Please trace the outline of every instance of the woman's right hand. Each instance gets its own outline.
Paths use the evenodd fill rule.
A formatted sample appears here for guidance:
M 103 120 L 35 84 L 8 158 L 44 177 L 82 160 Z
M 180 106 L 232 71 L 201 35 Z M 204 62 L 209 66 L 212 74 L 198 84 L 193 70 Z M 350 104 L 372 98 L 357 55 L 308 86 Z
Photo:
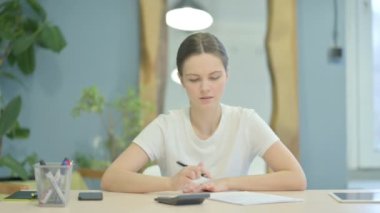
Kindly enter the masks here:
M 187 166 L 185 167 L 175 175 L 171 178 L 171 184 L 173 189 L 176 190 L 181 190 L 185 187 L 188 187 L 192 185 L 196 186 L 198 184 L 191 182 L 201 177 L 202 175 L 208 178 L 212 178 L 211 177 L 209 173 L 204 167 L 202 162 L 197 165 L 193 166 Z

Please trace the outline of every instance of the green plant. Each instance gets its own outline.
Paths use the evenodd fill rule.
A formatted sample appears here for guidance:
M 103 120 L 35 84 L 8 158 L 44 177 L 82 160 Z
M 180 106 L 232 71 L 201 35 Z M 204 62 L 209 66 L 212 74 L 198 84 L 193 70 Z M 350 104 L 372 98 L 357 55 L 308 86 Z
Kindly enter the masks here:
M 51 23 L 47 20 L 47 14 L 43 7 L 38 2 L 38 0 L 7 0 L 0 3 L 0 78 L 11 80 L 23 84 L 17 76 L 17 70 L 21 71 L 18 74 L 29 75 L 34 72 L 36 63 L 35 54 L 35 48 L 43 48 L 51 50 L 55 52 L 60 52 L 66 45 L 65 40 L 59 28 Z M 1 150 L 4 137 L 11 139 L 20 138 L 29 138 L 29 129 L 20 127 L 18 120 L 22 105 L 21 97 L 17 96 L 12 99 L 6 104 L 4 102 L 4 96 L 0 89 L 0 96 L 1 100 L 0 109 L 0 166 L 8 167 L 12 173 L 24 179 L 28 178 L 28 172 L 24 167 L 33 163 L 37 158 L 35 154 L 28 156 L 22 161 L 18 161 L 10 155 L 4 156 L 1 155 Z
M 126 92 L 127 93 L 114 101 L 106 102 L 104 96 L 99 91 L 95 85 L 84 89 L 80 98 L 80 99 L 72 111 L 72 116 L 77 117 L 79 116 L 84 112 L 98 115 L 103 125 L 106 130 L 107 136 L 103 143 L 104 147 L 107 151 L 108 157 L 105 162 L 96 158 L 96 157 L 89 154 L 77 153 L 75 157 L 79 167 L 87 168 L 104 169 L 111 162 L 125 149 L 141 130 L 143 126 L 142 121 L 143 111 L 153 108 L 147 104 L 142 102 L 136 92 L 131 89 Z
M 20 112 L 21 108 L 21 98 L 18 96 L 10 101 L 5 107 L 1 107 L 0 114 L 0 149 L 1 151 L 2 140 L 4 135 L 9 138 L 12 139 L 18 138 L 21 139 L 27 138 L 29 135 L 29 129 L 24 128 L 20 127 L 19 123 L 17 122 L 17 118 Z M 32 166 L 37 160 L 36 154 L 32 154 L 32 155 L 25 157 L 25 159 L 21 161 L 18 161 L 10 155 L 0 156 L 0 166 L 4 166 L 10 168 L 13 176 L 18 176 L 23 179 L 27 179 L 30 175 Z M 25 169 L 28 165 L 29 169 Z

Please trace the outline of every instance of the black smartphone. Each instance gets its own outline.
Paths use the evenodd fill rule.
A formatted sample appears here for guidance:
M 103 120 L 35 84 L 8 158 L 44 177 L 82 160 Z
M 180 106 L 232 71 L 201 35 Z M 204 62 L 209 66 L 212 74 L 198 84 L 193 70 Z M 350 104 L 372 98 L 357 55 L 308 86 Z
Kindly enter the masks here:
M 103 198 L 103 193 L 101 192 L 79 192 L 78 196 L 78 200 L 84 201 L 89 200 L 102 200 Z
M 18 191 L 4 198 L 6 200 L 15 200 L 26 199 L 30 200 L 33 199 L 37 199 L 37 192 L 35 191 Z
M 202 204 L 205 199 L 210 197 L 211 196 L 207 193 L 197 193 L 195 194 L 182 194 L 174 196 L 169 197 L 163 196 L 156 197 L 155 199 L 157 202 L 172 205 L 187 205 Z

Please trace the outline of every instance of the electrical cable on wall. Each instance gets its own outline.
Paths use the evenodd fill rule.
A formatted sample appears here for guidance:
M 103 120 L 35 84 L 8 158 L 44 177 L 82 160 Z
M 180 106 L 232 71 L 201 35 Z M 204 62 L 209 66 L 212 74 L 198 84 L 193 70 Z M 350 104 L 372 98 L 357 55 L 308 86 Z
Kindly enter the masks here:
M 336 47 L 339 45 L 337 44 L 338 36 L 337 22 L 338 16 L 338 5 L 337 0 L 334 0 L 333 2 L 334 6 L 333 7 L 334 11 L 333 16 L 333 43 L 334 47 Z
M 328 58 L 332 61 L 336 61 L 342 58 L 343 54 L 343 49 L 338 44 L 338 0 L 333 0 L 333 28 L 332 35 L 333 45 L 328 51 Z

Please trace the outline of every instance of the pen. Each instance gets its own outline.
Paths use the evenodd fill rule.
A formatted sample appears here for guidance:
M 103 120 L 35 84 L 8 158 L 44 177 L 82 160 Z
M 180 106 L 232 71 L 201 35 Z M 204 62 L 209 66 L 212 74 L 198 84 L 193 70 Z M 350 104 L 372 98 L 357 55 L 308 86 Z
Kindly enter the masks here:
M 54 178 L 57 184 L 62 190 L 62 194 L 64 194 L 64 185 L 66 178 L 65 176 L 68 168 L 69 167 L 72 165 L 72 161 L 68 159 L 70 158 L 65 157 L 61 163 L 61 168 L 57 170 L 56 174 L 55 174 Z M 53 192 L 53 188 L 50 188 L 41 201 L 43 204 L 47 203 L 50 198 L 51 197 Z M 40 165 L 46 165 L 46 162 L 42 160 L 40 161 Z M 45 173 L 48 172 L 48 169 L 45 169 Z M 57 197 L 55 194 L 55 199 L 56 201 Z
M 187 167 L 188 165 L 183 163 L 180 161 L 176 161 L 177 164 L 183 167 Z
M 188 165 L 180 161 L 176 161 L 177 164 L 183 167 L 187 167 Z M 201 173 L 201 176 L 203 177 L 207 176 L 203 173 Z
M 41 169 L 45 172 L 45 175 L 50 182 L 53 188 L 54 189 L 50 189 L 43 200 L 42 203 L 47 202 L 47 201 L 51 195 L 53 191 L 54 190 L 57 194 L 62 202 L 63 203 L 65 203 L 65 198 L 60 188 L 57 183 L 60 177 L 60 173 L 59 170 L 55 178 L 49 169 L 45 168 Z M 46 166 L 46 162 L 42 160 L 40 160 L 40 165 L 42 166 Z
M 61 166 L 68 166 L 66 167 L 61 168 L 61 174 L 65 175 L 66 173 L 67 167 L 70 167 L 72 165 L 72 161 L 69 160 L 69 158 L 65 157 L 61 164 Z
M 66 175 L 67 171 L 72 164 L 72 162 L 66 157 L 65 157 L 61 164 L 61 169 L 56 173 L 59 173 L 63 176 L 58 180 L 60 181 L 56 181 L 60 184 L 59 185 L 63 190 L 64 193 L 64 184 L 66 180 Z

